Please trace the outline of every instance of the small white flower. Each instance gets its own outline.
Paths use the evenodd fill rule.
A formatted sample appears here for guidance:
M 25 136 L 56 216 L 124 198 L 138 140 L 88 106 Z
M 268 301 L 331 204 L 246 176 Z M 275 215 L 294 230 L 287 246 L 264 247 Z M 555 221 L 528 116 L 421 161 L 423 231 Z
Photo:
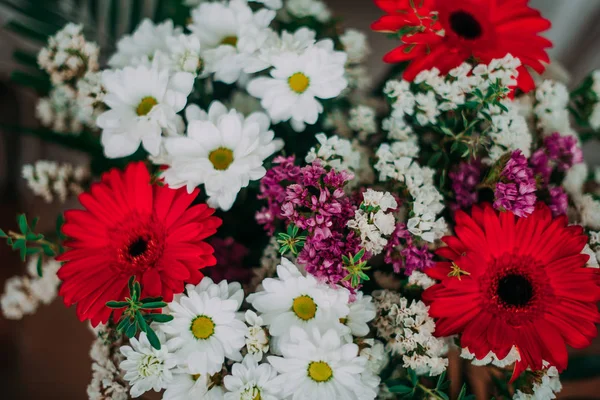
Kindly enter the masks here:
M 519 390 L 518 389 L 513 397 L 513 400 L 547 400 L 556 398 L 555 394 L 561 391 L 562 387 L 560 380 L 558 371 L 556 367 L 552 366 L 544 370 L 544 375 L 536 380 L 533 385 L 533 394 L 527 394 Z
M 176 350 L 175 354 L 178 358 L 179 364 L 187 367 L 190 373 L 213 374 L 220 371 L 226 357 L 239 362 L 242 358 L 240 352 L 245 342 L 246 325 L 236 318 L 236 312 L 242 304 L 239 294 L 240 285 L 228 286 L 226 282 L 223 286 L 213 284 L 211 279 L 205 277 L 199 286 L 186 285 L 187 295 L 183 295 L 168 304 L 168 311 L 175 319 L 159 326 L 167 335 L 167 344 Z
M 173 72 L 185 72 L 193 74 L 195 76 L 201 71 L 205 69 L 204 63 L 201 57 L 201 48 L 200 41 L 196 35 L 190 35 L 181 34 L 165 38 L 167 49 L 157 51 L 153 61 L 162 68 L 166 68 Z
M 347 87 L 347 82 L 344 76 L 344 65 L 346 61 L 346 53 L 334 51 L 333 42 L 329 40 L 322 40 L 302 53 L 288 52 L 272 57 L 273 68 L 270 72 L 271 77 L 259 77 L 250 81 L 247 89 L 250 94 L 260 99 L 262 106 L 266 109 L 274 123 L 291 120 L 292 127 L 297 131 L 303 130 L 306 124 L 314 125 L 323 110 L 323 105 L 316 99 L 330 99 L 339 95 Z
M 279 394 L 281 387 L 274 380 L 277 376 L 277 372 L 271 365 L 266 363 L 260 364 L 250 355 L 246 355 L 241 364 L 237 363 L 232 366 L 232 374 L 224 377 L 224 385 L 228 392 L 224 395 L 224 400 L 252 400 L 256 399 L 267 400 L 276 400 L 280 399 Z
M 360 356 L 366 358 L 367 362 L 366 367 L 375 375 L 379 375 L 382 371 L 389 363 L 389 357 L 384 345 L 381 341 L 371 338 L 363 339 L 363 343 L 367 345 L 360 353 Z
M 536 88 L 535 96 L 536 98 L 536 104 L 534 107 L 534 112 L 537 118 L 537 127 L 541 129 L 544 134 L 551 134 L 558 131 L 562 134 L 571 134 L 574 132 L 570 124 L 568 106 L 570 101 L 569 96 L 569 92 L 565 85 L 559 82 L 546 80 Z
M 588 168 L 587 164 L 583 163 L 579 163 L 572 166 L 567 172 L 563 180 L 562 185 L 566 192 L 573 196 L 579 196 L 583 191 L 583 186 L 587 179 L 588 175 Z
M 350 141 L 335 135 L 328 138 L 324 133 L 319 133 L 314 136 L 319 143 L 317 148 L 311 148 L 305 159 L 306 163 L 311 163 L 317 159 L 321 160 L 323 165 L 332 167 L 337 171 L 344 170 L 350 172 L 359 171 L 361 160 L 361 154 L 355 149 Z
M 245 336 L 246 336 L 246 346 L 248 353 L 254 357 L 256 361 L 260 361 L 264 355 L 269 351 L 269 335 L 263 327 L 264 323 L 263 319 L 251 310 L 246 310 L 245 317 L 246 322 L 249 326 Z
M 355 131 L 359 132 L 359 136 L 363 141 L 369 135 L 377 133 L 376 113 L 372 107 L 361 105 L 355 107 L 350 110 L 350 118 L 348 122 L 349 127 Z
M 520 360 L 520 355 L 516 347 L 513 346 L 508 354 L 502 359 L 498 359 L 497 355 L 491 351 L 482 359 L 475 358 L 475 354 L 471 353 L 468 348 L 461 348 L 461 357 L 466 359 L 471 360 L 473 365 L 482 366 L 491 364 L 496 366 L 502 368 L 509 366 Z
M 596 268 L 600 268 L 600 266 L 596 257 L 596 252 L 593 251 L 587 243 L 582 251 L 582 254 L 588 255 L 589 257 L 587 264 L 588 267 Z
M 398 205 L 394 197 L 388 192 L 375 191 L 369 188 L 363 194 L 363 204 L 368 207 L 378 207 L 384 212 L 390 209 L 394 209 L 398 207 Z
M 189 123 L 186 137 L 165 138 L 165 147 L 170 159 L 169 168 L 163 175 L 165 181 L 170 187 L 177 188 L 186 186 L 189 193 L 198 185 L 204 184 L 210 206 L 228 210 L 232 207 L 239 191 L 248 185 L 250 181 L 257 180 L 265 176 L 266 170 L 263 165 L 264 160 L 283 147 L 282 139 L 274 139 L 274 133 L 269 128 L 270 124 L 267 116 L 262 113 L 254 113 L 246 117 L 234 110 L 227 110 L 225 106 L 216 100 L 211 105 L 207 113 L 194 106 L 187 107 L 186 114 Z
M 579 196 L 574 199 L 576 206 L 580 214 L 581 220 L 581 224 L 586 227 L 596 230 L 600 229 L 600 201 L 595 200 L 592 195 L 588 194 L 583 195 Z
M 32 190 L 34 194 L 43 198 L 48 203 L 52 202 L 56 196 L 60 201 L 64 203 L 69 195 L 80 195 L 84 190 L 83 186 L 90 178 L 90 170 L 85 166 L 79 166 L 75 167 L 71 164 L 67 163 L 59 164 L 53 161 L 39 160 L 33 165 L 29 164 L 24 165 L 22 171 L 22 177 L 27 181 L 28 187 Z
M 408 284 L 421 287 L 422 289 L 426 289 L 436 284 L 436 281 L 428 277 L 425 273 L 416 270 L 408 277 Z
M 176 360 L 174 356 L 170 351 L 169 346 L 162 344 L 160 351 L 153 348 L 143 331 L 139 336 L 139 340 L 134 338 L 130 338 L 130 346 L 121 346 L 120 351 L 127 359 L 120 363 L 120 368 L 125 371 L 124 379 L 130 383 L 131 387 L 130 392 L 131 396 L 135 398 L 150 390 L 159 391 L 167 387 L 168 383 L 173 379 L 172 371 L 176 366 Z M 158 332 L 159 340 L 164 344 L 164 338 L 160 332 Z
M 340 36 L 340 40 L 348 56 L 348 63 L 359 63 L 365 60 L 365 59 L 370 53 L 370 48 L 365 34 L 364 33 L 354 29 L 348 29 Z
M 285 9 L 292 15 L 298 18 L 313 17 L 320 22 L 327 22 L 331 17 L 331 12 L 322 0 L 288 0 L 285 5 Z
M 220 376 L 204 374 L 191 374 L 186 369 L 178 368 L 173 371 L 173 379 L 168 383 L 162 398 L 164 400 L 185 400 L 192 399 L 215 400 L 222 400 L 224 395 L 223 387 L 219 385 Z
M 165 69 L 161 70 L 144 66 L 139 66 L 135 68 L 127 67 L 121 70 L 108 70 L 103 72 L 102 82 L 107 91 L 103 101 L 110 109 L 99 116 L 96 124 L 103 129 L 101 138 L 105 155 L 110 158 L 124 157 L 133 154 L 141 144 L 150 154 L 155 156 L 159 154 L 162 139 L 161 135 L 163 130 L 168 134 L 177 134 L 179 117 L 175 114 L 183 109 L 187 101 L 187 97 L 192 89 L 194 78 L 192 74 L 180 72 L 169 77 L 169 71 Z
M 297 327 L 291 329 L 290 340 L 281 345 L 282 357 L 268 356 L 269 362 L 281 375 L 274 380 L 283 388 L 283 396 L 295 400 L 312 399 L 367 400 L 376 398 L 376 392 L 373 387 L 364 383 L 360 376 L 366 369 L 366 359 L 358 355 L 358 346 L 354 344 L 343 344 L 337 331 L 332 329 L 321 335 L 316 328 L 307 332 Z
M 370 330 L 368 323 L 376 317 L 376 309 L 371 296 L 365 296 L 361 291 L 357 291 L 355 300 L 349 304 L 349 312 L 344 322 L 350 329 L 352 336 L 359 337 L 367 336 Z
M 52 88 L 48 97 L 39 99 L 35 112 L 42 125 L 51 128 L 54 132 L 72 134 L 76 135 L 81 133 L 83 129 L 82 122 L 80 118 L 81 110 L 81 105 L 78 103 L 77 94 L 70 85 L 60 85 Z

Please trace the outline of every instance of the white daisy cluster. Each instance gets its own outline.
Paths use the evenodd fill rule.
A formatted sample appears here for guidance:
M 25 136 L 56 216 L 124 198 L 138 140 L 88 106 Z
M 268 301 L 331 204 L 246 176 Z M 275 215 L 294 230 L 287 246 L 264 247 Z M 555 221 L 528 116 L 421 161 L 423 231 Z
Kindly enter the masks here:
M 348 221 L 347 226 L 351 229 L 356 230 L 361 240 L 361 246 L 368 252 L 373 255 L 380 254 L 389 241 L 384 236 L 389 236 L 394 232 L 396 221 L 393 211 L 398 207 L 396 200 L 389 192 L 380 192 L 369 189 L 363 193 L 363 201 L 360 206 L 355 212 L 354 218 Z
M 39 160 L 32 164 L 23 165 L 22 176 L 27 182 L 28 186 L 34 194 L 41 197 L 48 203 L 52 202 L 56 196 L 63 204 L 69 196 L 76 196 L 83 192 L 86 185 L 89 181 L 91 177 L 88 167 L 82 165 L 74 166 L 69 163 L 64 163 L 60 164 L 56 162 L 43 160 Z
M 81 108 L 78 102 L 77 93 L 69 85 L 60 85 L 52 88 L 47 97 L 40 98 L 36 106 L 35 115 L 40 121 L 42 125 L 49 128 L 55 132 L 69 134 L 79 134 L 83 129 L 83 124 L 80 118 Z
M 358 346 L 352 342 L 355 337 L 363 337 L 369 333 L 368 322 L 374 318 L 375 312 L 371 297 L 358 292 L 353 302 L 348 290 L 339 286 L 334 287 L 318 281 L 311 275 L 303 276 L 295 265 L 283 257 L 277 269 L 277 278 L 268 278 L 263 281 L 264 290 L 248 295 L 248 301 L 259 313 L 271 337 L 271 353 L 278 355 L 266 357 L 268 361 L 280 375 L 275 379 L 282 391 L 280 399 L 313 399 L 317 398 L 340 399 L 374 399 L 380 379 L 367 367 L 368 358 L 360 356 Z
M 475 358 L 475 354 L 471 353 L 468 348 L 461 348 L 461 357 L 465 359 L 472 360 L 472 364 L 475 365 L 480 366 L 492 364 L 493 365 L 502 368 L 509 366 L 520 360 L 520 355 L 516 347 L 513 346 L 510 351 L 506 357 L 502 359 L 498 359 L 497 355 L 493 352 L 489 352 L 483 359 L 479 359 Z
M 569 92 L 565 85 L 559 82 L 550 80 L 546 80 L 536 87 L 535 96 L 536 101 L 533 110 L 537 120 L 537 128 L 541 130 L 543 134 L 548 135 L 558 131 L 561 135 L 569 134 L 575 134 L 570 124 L 568 105 L 569 105 Z
M 419 150 L 418 145 L 412 140 L 394 142 L 390 145 L 385 143 L 380 146 L 376 153 L 378 160 L 374 168 L 379 171 L 379 177 L 380 181 L 394 180 L 403 184 L 407 187 L 412 200 L 412 216 L 407 222 L 407 228 L 412 234 L 430 242 L 440 239 L 448 230 L 445 220 L 441 217 L 437 217 L 444 209 L 443 197 L 436 188 L 433 181 L 434 170 L 428 167 L 421 167 L 416 160 Z
M 87 388 L 87 393 L 90 400 L 128 400 L 129 386 L 124 380 L 118 366 L 125 359 L 118 349 L 122 343 L 122 339 L 118 339 L 114 341 L 108 337 L 109 332 L 104 326 L 100 325 L 92 329 L 96 335 L 96 339 L 93 343 L 90 352 L 90 356 L 92 360 L 92 379 Z
M 164 141 L 166 156 L 163 162 L 169 167 L 163 174 L 166 183 L 172 188 L 186 187 L 190 194 L 196 186 L 203 184 L 208 197 L 208 204 L 228 211 L 233 205 L 239 191 L 253 181 L 261 178 L 267 173 L 263 165 L 264 160 L 282 148 L 284 142 L 280 139 L 274 139 L 274 133 L 270 128 L 270 121 L 266 114 L 257 112 L 245 117 L 235 110 L 228 110 L 221 102 L 214 101 L 207 112 L 192 104 L 186 109 L 187 135 L 168 138 Z
M 444 357 L 447 351 L 447 346 L 445 342 L 433 336 L 435 329 L 435 323 L 428 313 L 428 307 L 422 301 L 413 301 L 409 304 L 407 299 L 394 292 L 385 290 L 374 293 L 374 298 L 377 308 L 377 316 L 373 324 L 377 331 L 379 336 L 386 340 L 386 346 L 388 350 L 397 355 L 402 356 L 405 368 L 410 368 L 420 375 L 426 375 L 436 376 L 445 371 L 448 365 L 448 359 Z
M 371 107 L 363 105 L 359 105 L 351 109 L 349 113 L 350 117 L 348 121 L 348 126 L 353 130 L 357 132 L 361 140 L 365 140 L 370 135 L 377 133 L 377 127 L 376 114 L 375 110 Z
M 60 267 L 60 263 L 52 259 L 44 262 L 42 265 L 42 276 L 39 276 L 37 271 L 38 257 L 32 257 L 28 263 L 27 268 L 28 275 L 11 277 L 5 283 L 4 293 L 0 299 L 0 305 L 4 316 L 8 319 L 20 319 L 25 315 L 33 314 L 41 304 L 49 304 L 56 298 L 58 287 L 60 281 L 56 274 Z
M 284 7 L 285 11 L 295 17 L 302 18 L 311 17 L 322 23 L 327 22 L 331 19 L 331 12 L 325 3 L 321 0 L 286 0 Z
M 336 135 L 328 137 L 323 133 L 315 134 L 315 137 L 319 143 L 316 148 L 311 148 L 305 158 L 306 163 L 311 163 L 319 158 L 322 165 L 329 166 L 338 171 L 344 170 L 353 173 L 358 171 L 361 166 L 361 154 L 353 145 L 349 140 L 341 138 Z
M 525 393 L 520 390 L 516 391 L 513 397 L 513 400 L 539 400 L 556 399 L 556 393 L 560 392 L 562 388 L 557 368 L 553 366 L 548 367 L 543 370 L 542 376 L 538 373 L 535 374 L 533 384 L 529 393 Z
M 591 89 L 597 100 L 598 101 L 594 104 L 590 115 L 588 121 L 592 129 L 596 130 L 600 130 L 600 70 L 596 70 L 591 74 L 592 84 Z
M 83 76 L 88 71 L 96 71 L 98 68 L 98 60 L 99 50 L 98 46 L 94 43 L 86 41 L 82 33 L 83 27 L 69 22 L 65 27 L 49 38 L 47 46 L 42 49 L 38 55 L 38 63 L 40 67 L 50 75 L 51 80 L 54 85 L 62 85 Z

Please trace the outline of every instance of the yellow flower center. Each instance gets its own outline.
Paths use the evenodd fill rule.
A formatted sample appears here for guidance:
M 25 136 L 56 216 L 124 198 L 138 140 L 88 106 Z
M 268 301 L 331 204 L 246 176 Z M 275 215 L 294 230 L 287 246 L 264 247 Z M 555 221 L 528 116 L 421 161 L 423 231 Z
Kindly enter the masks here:
M 310 80 L 306 75 L 298 71 L 288 78 L 288 83 L 291 89 L 296 93 L 301 94 L 305 92 L 309 86 Z
M 253 387 L 247 388 L 242 394 L 241 398 L 245 399 L 260 400 L 262 399 L 261 395 L 260 390 L 258 387 L 254 386 Z
M 201 374 L 194 374 L 190 376 L 192 377 L 192 379 L 194 382 L 198 380 L 200 378 Z
M 234 160 L 233 151 L 227 148 L 220 147 L 218 149 L 211 151 L 209 155 L 209 159 L 213 165 L 216 170 L 227 170 Z
M 325 362 L 320 361 L 318 362 L 310 362 L 308 369 L 308 376 L 312 379 L 317 382 L 326 382 L 332 378 L 333 374 L 331 367 Z
M 223 38 L 221 42 L 222 45 L 229 45 L 235 47 L 236 47 L 238 39 L 237 36 L 227 36 Z
M 197 339 L 201 339 L 203 340 L 207 339 L 213 335 L 215 331 L 215 325 L 211 318 L 202 315 L 195 318 L 192 323 L 191 328 L 192 333 Z
M 292 308 L 297 317 L 305 321 L 310 320 L 315 317 L 317 306 L 311 297 L 304 295 L 294 298 Z
M 148 114 L 153 108 L 154 106 L 158 104 L 157 100 L 153 97 L 149 96 L 142 98 L 136 110 L 137 115 L 140 116 L 144 116 Z

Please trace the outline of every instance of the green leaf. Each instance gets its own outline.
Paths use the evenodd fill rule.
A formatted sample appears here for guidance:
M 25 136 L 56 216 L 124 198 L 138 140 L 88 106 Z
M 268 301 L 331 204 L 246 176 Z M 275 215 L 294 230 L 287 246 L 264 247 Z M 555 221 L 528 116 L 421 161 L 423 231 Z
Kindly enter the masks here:
M 130 295 L 131 294 L 133 294 L 134 290 L 134 283 L 136 278 L 134 277 L 136 276 L 131 276 L 128 282 L 128 287 Z
M 133 295 L 132 299 L 137 300 L 139 299 L 141 292 L 141 286 L 139 282 L 137 281 L 136 281 L 133 286 Z
M 141 299 L 141 303 L 144 304 L 154 302 L 160 302 L 164 299 L 161 297 L 146 297 L 148 298 Z
M 463 400 L 466 396 L 467 389 L 466 384 L 463 384 L 463 385 L 460 392 L 459 393 L 457 400 Z
M 167 306 L 167 303 L 165 302 L 150 302 L 142 305 L 141 308 L 146 309 L 158 309 L 163 308 Z
M 389 387 L 388 386 L 388 390 L 392 393 L 396 393 L 401 395 L 403 394 L 407 394 L 413 392 L 413 388 L 410 387 L 405 385 L 399 384 L 401 385 L 397 385 Z
M 29 241 L 37 241 L 42 239 L 45 237 L 41 234 L 37 234 L 31 231 L 26 234 L 26 240 Z
M 437 395 L 444 399 L 445 400 L 449 400 L 449 396 L 445 393 L 440 391 L 437 391 Z
M 161 348 L 161 344 L 156 334 L 152 328 L 148 326 L 148 329 L 146 333 L 149 341 L 153 348 L 160 350 Z
M 159 323 L 164 323 L 169 322 L 175 318 L 171 315 L 163 314 L 146 314 L 144 317 L 149 320 Z
M 600 376 L 600 355 L 595 355 L 580 355 L 572 357 L 569 361 L 568 367 L 560 376 L 561 380 L 567 381 L 572 380 L 580 380 L 594 378 Z
M 49 245 L 42 245 L 42 249 L 45 255 L 49 257 L 53 257 L 57 254 L 56 253 Z
M 122 316 L 122 318 L 116 328 L 116 330 L 123 333 L 124 332 L 129 328 L 130 322 L 129 318 L 125 316 Z
M 128 306 L 129 303 L 128 302 L 120 301 L 110 301 L 106 303 L 106 306 L 110 308 L 117 309 L 123 308 Z
M 441 375 L 439 377 L 436 384 L 436 389 L 440 389 L 442 386 L 445 380 L 446 375 L 446 371 L 443 371 Z
M 25 214 L 21 214 L 17 216 L 17 220 L 21 233 L 25 235 L 26 234 L 29 232 L 29 229 L 26 216 Z
M 42 277 L 43 275 L 43 258 L 44 257 L 40 256 L 37 261 L 36 268 L 37 273 L 39 277 Z
M 130 338 L 134 337 L 137 331 L 137 325 L 135 321 L 129 321 L 129 325 L 126 330 L 125 333 L 125 335 L 129 338 Z
M 8 236 L 1 228 L 0 231 L 0 238 L 7 238 Z
M 137 325 L 140 329 L 141 331 L 146 332 L 148 331 L 149 327 L 147 323 L 142 314 L 139 311 L 135 313 L 135 318 Z
M 62 213 L 58 215 L 56 222 L 56 232 L 59 238 L 59 239 L 63 240 L 67 237 L 62 233 L 62 228 L 65 221 L 64 216 Z
M 30 224 L 30 227 L 33 232 L 37 226 L 38 221 L 39 223 L 39 217 L 34 217 Z
M 417 385 L 418 379 L 417 375 L 414 370 L 413 370 L 409 368 L 407 371 L 408 371 L 408 373 L 410 380 L 414 387 L 415 386 Z
M 364 248 L 360 250 L 353 258 L 354 263 L 357 263 L 361 260 L 365 253 L 365 249 Z

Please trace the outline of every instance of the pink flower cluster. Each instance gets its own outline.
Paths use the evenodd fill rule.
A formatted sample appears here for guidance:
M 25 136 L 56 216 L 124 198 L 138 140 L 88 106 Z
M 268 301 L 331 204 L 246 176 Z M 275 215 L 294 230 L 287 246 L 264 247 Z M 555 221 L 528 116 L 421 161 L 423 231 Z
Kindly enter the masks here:
M 456 170 L 450 172 L 449 176 L 451 180 L 451 187 L 457 201 L 451 205 L 451 209 L 455 210 L 460 209 L 466 209 L 470 207 L 478 201 L 478 196 L 476 187 L 480 182 L 482 172 L 481 163 L 476 160 L 469 162 L 461 162 Z
M 405 224 L 399 222 L 396 226 L 394 231 L 389 239 L 384 251 L 384 261 L 392 266 L 395 273 L 400 273 L 403 268 L 405 275 L 410 276 L 416 270 L 423 270 L 434 265 L 433 256 L 426 245 L 419 247 L 414 244 L 413 239 Z
M 554 133 L 544 139 L 544 146 L 536 151 L 531 158 L 531 165 L 537 175 L 541 176 L 545 184 L 549 183 L 552 173 L 555 169 L 561 172 L 565 172 L 570 169 L 573 165 L 583 162 L 583 154 L 581 149 L 578 144 L 577 140 L 574 136 L 568 135 L 563 136 L 558 133 Z
M 527 158 L 522 154 L 520 150 L 513 152 L 503 169 L 500 176 L 500 181 L 496 184 L 495 195 L 494 208 L 501 210 L 511 211 L 516 215 L 520 217 L 526 217 L 534 211 L 537 199 L 536 192 L 536 182 L 533 171 L 529 168 Z
M 307 272 L 331 284 L 339 283 L 350 284 L 346 281 L 342 282 L 347 274 L 342 262 L 342 255 L 355 254 L 360 251 L 360 240 L 353 232 L 346 228 L 347 223 L 354 215 L 357 205 L 344 191 L 344 187 L 353 177 L 350 173 L 323 167 L 318 161 L 301 168 L 294 165 L 294 157 L 284 158 L 280 157 L 274 160 L 275 165 L 261 181 L 261 193 L 258 198 L 267 199 L 268 205 L 255 215 L 258 223 L 263 225 L 271 234 L 274 232 L 276 220 L 283 220 L 286 225 L 293 224 L 309 232 L 303 248 L 298 255 L 298 261 L 304 265 Z

